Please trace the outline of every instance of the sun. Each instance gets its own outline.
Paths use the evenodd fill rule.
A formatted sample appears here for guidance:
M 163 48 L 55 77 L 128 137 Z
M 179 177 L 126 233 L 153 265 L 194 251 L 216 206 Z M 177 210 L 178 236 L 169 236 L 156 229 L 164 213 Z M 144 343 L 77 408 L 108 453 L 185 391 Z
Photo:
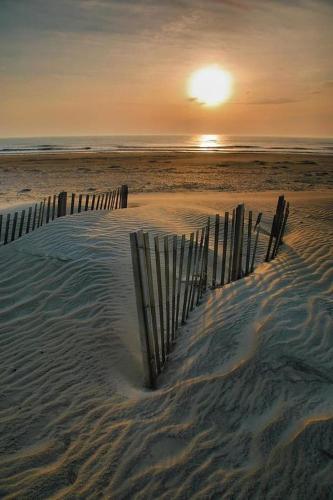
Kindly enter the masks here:
M 230 73 L 222 69 L 217 64 L 212 66 L 209 66 L 196 71 L 192 74 L 189 81 L 188 92 L 190 98 L 201 104 L 208 106 L 217 106 L 228 100 L 232 92 L 232 85 L 233 81 Z

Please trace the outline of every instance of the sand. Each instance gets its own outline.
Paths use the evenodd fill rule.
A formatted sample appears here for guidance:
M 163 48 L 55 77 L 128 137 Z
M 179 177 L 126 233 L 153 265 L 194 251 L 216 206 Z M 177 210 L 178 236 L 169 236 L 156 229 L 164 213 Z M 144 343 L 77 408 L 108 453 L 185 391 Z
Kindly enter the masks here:
M 264 190 L 264 183 L 260 193 L 234 192 L 142 193 L 130 196 L 129 209 L 112 212 L 93 212 L 60 219 L 1 249 L 0 271 L 1 279 L 0 361 L 1 371 L 0 418 L 0 498 L 39 498 L 178 499 L 191 498 L 332 499 L 333 455 L 333 363 L 332 313 L 333 255 L 332 191 L 314 187 L 312 191 L 286 193 L 292 208 L 283 250 L 275 261 L 258 267 L 253 275 L 208 294 L 207 299 L 193 314 L 180 332 L 179 340 L 155 393 L 143 389 L 140 354 L 128 239 L 128 232 L 139 227 L 164 232 L 178 232 L 196 229 L 200 218 L 227 209 L 242 201 L 250 208 L 272 214 L 278 192 Z M 238 177 L 239 184 L 251 182 Z
M 306 154 L 230 153 L 209 153 L 204 153 L 90 153 L 70 153 L 17 155 L 0 156 L 0 210 L 12 205 L 33 203 L 45 197 L 64 190 L 76 192 L 94 192 L 98 190 L 109 190 L 118 184 L 127 183 L 133 192 L 163 192 L 208 190 L 227 191 L 250 191 L 285 190 L 300 191 L 333 188 L 333 156 Z

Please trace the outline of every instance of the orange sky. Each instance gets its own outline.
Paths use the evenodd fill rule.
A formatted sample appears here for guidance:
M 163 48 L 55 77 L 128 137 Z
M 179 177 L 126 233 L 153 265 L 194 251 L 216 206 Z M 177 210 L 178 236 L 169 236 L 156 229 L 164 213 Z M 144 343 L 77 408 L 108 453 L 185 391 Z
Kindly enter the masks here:
M 332 64 L 333 42 L 333 7 L 329 0 L 310 1 L 306 0 L 189 1 L 125 0 L 38 0 L 3 0 L 0 27 L 1 118 L 0 136 L 31 136 L 128 133 L 217 133 L 255 135 L 333 136 L 333 68 Z M 189 76 L 196 69 L 215 63 L 231 72 L 235 82 L 233 95 L 229 102 L 216 108 L 208 108 L 188 99 L 186 89 Z

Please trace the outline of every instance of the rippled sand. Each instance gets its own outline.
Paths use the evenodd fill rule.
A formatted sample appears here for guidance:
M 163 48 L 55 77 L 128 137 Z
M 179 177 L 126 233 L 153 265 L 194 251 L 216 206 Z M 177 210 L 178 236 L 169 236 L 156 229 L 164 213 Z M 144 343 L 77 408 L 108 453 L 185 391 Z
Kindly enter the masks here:
M 131 195 L 129 209 L 115 212 L 94 212 L 60 219 L 1 249 L 0 328 L 0 498 L 109 498 L 174 499 L 194 498 L 331 499 L 333 470 L 333 339 L 332 335 L 333 233 L 332 213 L 333 201 L 330 191 L 285 194 L 291 203 L 291 215 L 283 249 L 275 261 L 258 267 L 252 276 L 207 294 L 207 299 L 193 314 L 180 332 L 179 340 L 157 390 L 153 393 L 143 389 L 128 234 L 133 229 L 144 228 L 170 232 L 190 231 L 196 228 L 200 219 L 244 201 L 248 207 L 273 214 L 277 193 L 215 193 L 147 194 Z

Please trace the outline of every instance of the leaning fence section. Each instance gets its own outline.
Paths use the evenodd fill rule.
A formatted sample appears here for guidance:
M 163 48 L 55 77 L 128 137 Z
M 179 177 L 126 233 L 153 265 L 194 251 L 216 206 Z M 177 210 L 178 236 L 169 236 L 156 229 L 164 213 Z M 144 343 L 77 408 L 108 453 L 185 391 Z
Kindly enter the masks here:
M 208 218 L 204 226 L 188 235 L 154 235 L 148 232 L 138 231 L 130 234 L 131 253 L 136 296 L 145 383 L 146 387 L 155 388 L 157 380 L 176 342 L 180 326 L 185 323 L 191 312 L 202 300 L 207 289 L 220 287 L 249 275 L 258 263 L 258 246 L 267 244 L 267 237 L 262 230 L 262 213 L 254 214 L 251 210 L 247 212 L 242 204 L 231 211 Z M 289 205 L 280 196 L 274 218 L 267 249 L 264 253 L 269 255 L 270 259 L 276 256 L 281 244 L 289 212 Z
M 52 221 L 56 218 L 91 210 L 113 210 L 127 208 L 128 192 L 128 185 L 123 185 L 110 192 L 94 194 L 81 194 L 62 192 L 56 195 L 50 196 L 30 207 L 14 213 L 0 214 L 0 245 L 5 245 L 19 238 Z

